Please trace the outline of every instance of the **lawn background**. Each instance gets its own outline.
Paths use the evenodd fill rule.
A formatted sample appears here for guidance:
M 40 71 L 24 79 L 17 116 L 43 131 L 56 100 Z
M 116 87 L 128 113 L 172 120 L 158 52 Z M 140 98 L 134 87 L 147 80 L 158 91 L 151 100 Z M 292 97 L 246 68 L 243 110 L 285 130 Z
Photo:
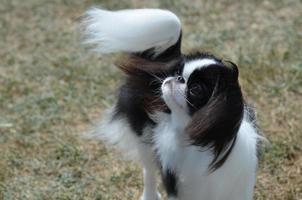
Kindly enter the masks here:
M 121 1 L 83 0 L 0 0 L 0 199 L 97 199 L 101 200 L 124 199 L 138 199 L 142 189 L 142 178 L 139 166 L 123 159 L 119 154 L 105 147 L 101 142 L 83 139 L 82 136 L 96 123 L 106 107 L 110 106 L 115 99 L 115 91 L 123 76 L 113 65 L 114 57 L 90 53 L 81 43 L 76 27 L 78 17 L 90 6 L 96 5 L 111 9 L 126 8 L 157 7 L 170 9 L 180 17 L 183 24 L 183 52 L 188 53 L 195 49 L 209 51 L 224 58 L 232 60 L 239 65 L 241 83 L 245 98 L 256 108 L 261 130 L 270 143 L 264 149 L 261 158 L 254 199 L 263 200 L 302 200 L 302 194 L 302 26 L 302 0 L 277 1 L 247 0 L 240 1 L 232 0 L 211 1 L 141 0 Z

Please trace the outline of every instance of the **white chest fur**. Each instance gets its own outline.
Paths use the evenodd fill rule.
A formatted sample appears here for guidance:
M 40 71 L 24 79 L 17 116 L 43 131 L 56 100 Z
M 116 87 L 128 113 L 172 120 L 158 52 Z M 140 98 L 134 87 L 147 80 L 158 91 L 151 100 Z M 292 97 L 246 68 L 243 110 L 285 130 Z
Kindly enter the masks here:
M 240 127 L 235 145 L 232 152 L 222 167 L 211 173 L 207 170 L 212 158 L 212 154 L 210 150 L 199 151 L 201 150 L 194 146 L 188 145 L 187 139 L 182 129 L 171 122 L 169 117 L 164 118 L 154 130 L 154 146 L 156 150 L 158 158 L 164 170 L 170 170 L 176 173 L 178 178 L 178 200 L 223 200 L 252 200 L 253 189 L 255 181 L 257 163 L 256 150 L 258 136 L 254 128 L 250 122 L 244 119 Z

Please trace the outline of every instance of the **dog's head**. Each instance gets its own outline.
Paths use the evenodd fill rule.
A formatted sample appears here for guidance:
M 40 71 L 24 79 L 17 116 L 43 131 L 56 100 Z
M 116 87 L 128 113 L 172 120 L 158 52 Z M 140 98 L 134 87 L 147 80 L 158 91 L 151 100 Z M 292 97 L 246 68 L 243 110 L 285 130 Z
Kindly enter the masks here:
M 241 90 L 238 81 L 238 69 L 236 65 L 230 61 L 225 62 L 207 54 L 199 54 L 186 57 L 183 67 L 176 75 L 165 79 L 161 87 L 162 91 L 162 96 L 165 102 L 171 111 L 171 114 L 178 115 L 187 114 L 191 117 L 188 126 L 187 124 L 186 130 L 192 144 L 199 146 L 212 148 L 215 155 L 212 167 L 216 168 L 222 165 L 230 152 L 236 139 L 236 134 L 240 126 L 243 115 L 244 105 Z

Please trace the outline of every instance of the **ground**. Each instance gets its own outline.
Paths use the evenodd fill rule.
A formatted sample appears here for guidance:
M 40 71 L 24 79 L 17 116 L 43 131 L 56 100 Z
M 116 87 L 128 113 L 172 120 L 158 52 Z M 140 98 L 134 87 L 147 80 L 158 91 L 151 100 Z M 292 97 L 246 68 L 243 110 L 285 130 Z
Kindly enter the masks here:
M 113 65 L 115 57 L 89 53 L 88 49 L 81 44 L 77 26 L 78 18 L 89 6 L 98 5 L 109 9 L 143 7 L 153 7 L 168 8 L 179 15 L 183 24 L 183 51 L 188 53 L 194 50 L 208 51 L 237 63 L 240 71 L 240 81 L 246 100 L 256 109 L 260 130 L 268 140 L 261 154 L 255 194 L 256 200 L 302 200 L 302 28 L 302 0 L 274 1 L 253 0 L 247 1 L 223 0 L 219 1 L 175 0 L 160 0 L 152 1 L 144 0 L 114 1 L 90 0 L 77 1 L 69 0 L 1 0 L 0 5 L 0 154 L 0 199 L 111 199 L 138 199 L 142 189 L 142 179 L 139 166 L 129 161 L 124 160 L 122 156 L 98 141 L 86 139 L 86 135 L 102 115 L 104 109 L 110 106 L 115 99 L 115 91 L 124 75 Z

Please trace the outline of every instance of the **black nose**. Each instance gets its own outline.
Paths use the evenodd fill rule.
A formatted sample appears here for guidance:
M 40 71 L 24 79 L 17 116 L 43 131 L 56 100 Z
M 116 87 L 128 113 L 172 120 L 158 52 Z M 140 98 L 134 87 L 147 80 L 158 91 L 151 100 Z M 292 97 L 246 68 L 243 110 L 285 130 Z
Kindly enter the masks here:
M 185 83 L 185 81 L 183 77 L 182 76 L 178 76 L 177 78 L 177 82 L 178 81 L 181 83 Z

